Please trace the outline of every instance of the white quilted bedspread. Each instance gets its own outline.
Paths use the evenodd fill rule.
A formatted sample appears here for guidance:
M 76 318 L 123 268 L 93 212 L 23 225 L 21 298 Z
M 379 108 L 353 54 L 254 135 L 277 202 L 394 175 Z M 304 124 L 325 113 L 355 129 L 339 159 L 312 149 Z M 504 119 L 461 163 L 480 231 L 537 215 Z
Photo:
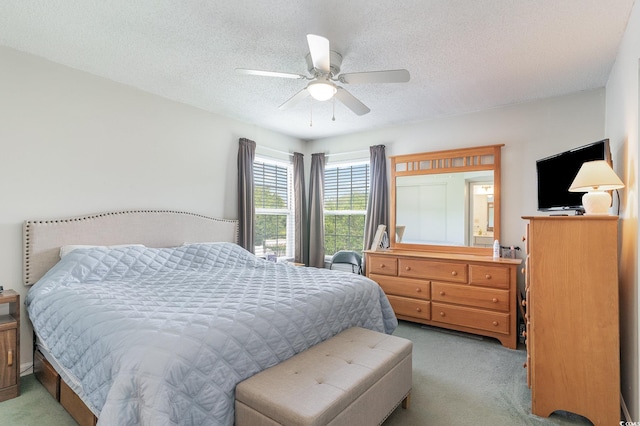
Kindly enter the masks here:
M 99 425 L 233 425 L 234 391 L 237 383 L 306 349 L 354 325 L 390 334 L 398 323 L 386 297 L 376 282 L 355 274 L 267 262 L 231 243 L 214 243 L 159 249 L 140 247 L 78 249 L 67 255 L 30 289 L 26 299 L 27 310 L 42 345 L 57 361 L 65 379 L 99 418 Z

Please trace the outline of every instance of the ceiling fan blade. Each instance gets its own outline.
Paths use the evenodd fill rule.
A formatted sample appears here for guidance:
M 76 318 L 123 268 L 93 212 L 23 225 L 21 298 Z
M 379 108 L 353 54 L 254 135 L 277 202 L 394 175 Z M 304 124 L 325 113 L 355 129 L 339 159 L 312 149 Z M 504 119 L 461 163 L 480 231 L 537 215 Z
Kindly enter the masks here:
M 273 77 L 285 78 L 298 79 L 306 79 L 305 75 L 298 74 L 278 72 L 257 70 L 240 68 L 236 68 L 235 70 L 237 74 L 250 75 L 262 76 Z
M 311 34 L 307 34 L 307 40 L 310 54 L 313 66 L 318 70 L 326 74 L 330 72 L 330 45 L 329 40 L 321 36 Z
M 309 96 L 309 91 L 305 88 L 298 92 L 289 99 L 279 106 L 279 110 L 284 110 L 294 106 L 302 100 Z
M 341 87 L 337 87 L 337 91 L 335 97 L 339 100 L 356 114 L 360 116 L 369 113 L 370 109 L 346 90 Z
M 341 82 L 347 84 L 380 83 L 395 83 L 408 82 L 410 79 L 409 71 L 403 69 L 397 70 L 378 71 L 351 73 L 341 74 L 338 79 Z

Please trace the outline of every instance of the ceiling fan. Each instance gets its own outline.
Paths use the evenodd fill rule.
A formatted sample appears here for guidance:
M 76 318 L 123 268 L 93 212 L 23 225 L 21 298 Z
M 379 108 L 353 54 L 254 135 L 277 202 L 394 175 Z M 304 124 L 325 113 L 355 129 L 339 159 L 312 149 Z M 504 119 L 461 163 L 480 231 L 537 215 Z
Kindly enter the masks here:
M 369 108 L 345 89 L 335 83 L 350 84 L 379 83 L 395 83 L 408 82 L 411 77 L 406 69 L 348 73 L 340 74 L 340 68 L 343 57 L 339 53 L 331 50 L 329 40 L 321 36 L 308 34 L 307 38 L 309 53 L 306 57 L 309 72 L 311 76 L 299 74 L 236 68 L 236 72 L 240 74 L 310 80 L 306 87 L 298 92 L 282 104 L 279 109 L 283 110 L 291 107 L 309 96 L 319 101 L 329 100 L 334 96 L 357 115 L 363 115 L 371 112 Z

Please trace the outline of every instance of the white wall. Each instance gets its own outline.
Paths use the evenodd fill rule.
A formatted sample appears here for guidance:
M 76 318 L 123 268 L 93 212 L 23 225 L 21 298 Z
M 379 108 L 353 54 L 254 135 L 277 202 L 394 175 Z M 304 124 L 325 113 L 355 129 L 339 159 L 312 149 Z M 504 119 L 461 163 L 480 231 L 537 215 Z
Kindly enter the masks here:
M 27 289 L 22 284 L 22 222 L 27 219 L 54 218 L 125 209 L 167 209 L 193 212 L 216 217 L 237 218 L 237 147 L 239 137 L 248 137 L 258 144 L 286 152 L 304 149 L 304 143 L 299 140 L 228 119 L 136 90 L 122 85 L 6 48 L 0 47 L 0 223 L 0 285 L 18 290 L 24 299 Z M 32 329 L 22 309 L 21 363 L 29 363 L 32 358 Z
M 606 130 L 611 140 L 614 168 L 626 186 L 621 192 L 622 201 L 620 235 L 620 290 L 621 390 L 629 416 L 628 420 L 640 421 L 640 370 L 639 366 L 640 344 L 640 321 L 638 313 L 640 304 L 640 297 L 638 289 L 638 233 L 638 181 L 639 109 L 640 86 L 639 82 L 640 36 L 640 5 L 637 1 L 632 11 L 623 40 L 620 46 L 615 64 L 611 72 L 606 89 Z
M 534 102 L 453 117 L 449 117 L 393 128 L 313 141 L 308 152 L 325 152 L 334 155 L 342 151 L 356 152 L 368 159 L 367 149 L 370 145 L 385 144 L 387 156 L 495 144 L 505 144 L 502 150 L 502 169 L 501 244 L 519 246 L 523 249 L 521 239 L 526 229 L 520 216 L 537 214 L 536 170 L 535 160 L 604 138 L 604 111 L 605 93 L 603 88 Z

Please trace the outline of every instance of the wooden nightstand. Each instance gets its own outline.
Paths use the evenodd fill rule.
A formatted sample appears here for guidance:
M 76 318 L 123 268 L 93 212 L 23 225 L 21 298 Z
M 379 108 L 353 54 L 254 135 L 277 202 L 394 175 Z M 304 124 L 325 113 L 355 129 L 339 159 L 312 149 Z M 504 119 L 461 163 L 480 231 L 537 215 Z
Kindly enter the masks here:
M 19 396 L 19 374 L 20 356 L 19 352 L 20 344 L 19 340 L 20 334 L 20 297 L 18 293 L 13 290 L 5 290 L 0 295 L 0 304 L 9 304 L 9 314 L 0 315 L 0 401 L 2 401 Z

